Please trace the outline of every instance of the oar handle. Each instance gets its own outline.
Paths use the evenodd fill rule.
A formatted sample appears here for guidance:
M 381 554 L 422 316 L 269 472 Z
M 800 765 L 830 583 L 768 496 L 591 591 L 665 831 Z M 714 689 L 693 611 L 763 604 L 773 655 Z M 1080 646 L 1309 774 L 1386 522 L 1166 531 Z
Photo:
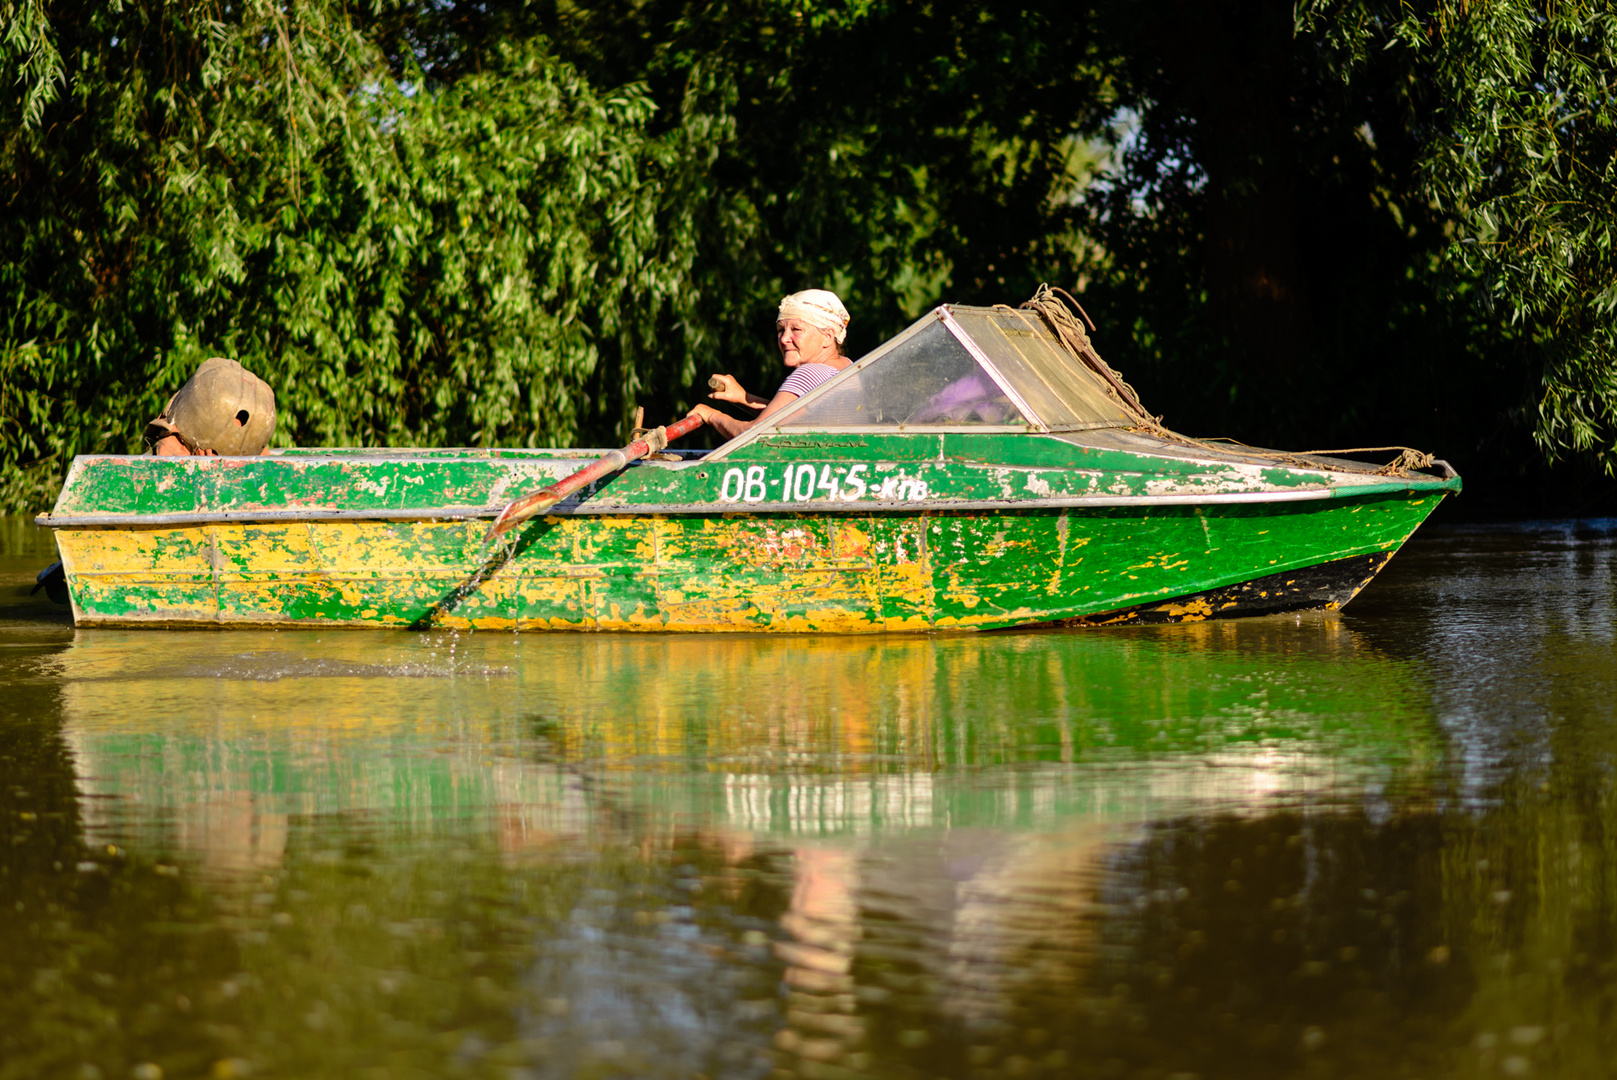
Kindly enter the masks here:
M 693 414 L 678 422 L 649 431 L 620 450 L 611 451 L 590 465 L 544 489 L 518 499 L 508 504 L 495 521 L 485 537 L 485 543 L 502 535 L 522 522 L 551 507 L 569 495 L 591 483 L 623 468 L 630 462 L 665 448 L 670 441 L 684 436 L 702 426 L 704 421 L 701 416 Z

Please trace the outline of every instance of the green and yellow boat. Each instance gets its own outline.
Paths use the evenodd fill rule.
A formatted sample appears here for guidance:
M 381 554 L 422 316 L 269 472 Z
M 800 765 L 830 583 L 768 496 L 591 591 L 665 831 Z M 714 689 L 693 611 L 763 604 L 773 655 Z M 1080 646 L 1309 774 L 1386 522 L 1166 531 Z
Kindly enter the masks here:
M 1163 428 L 1092 349 L 1082 324 L 1047 296 L 1019 309 L 941 306 L 813 392 L 712 451 L 669 451 L 628 463 L 488 544 L 489 524 L 515 499 L 577 472 L 604 451 L 491 449 L 285 449 L 260 457 L 79 456 L 52 511 L 37 520 L 55 531 L 77 626 L 215 626 L 450 627 L 510 630 L 882 632 L 1180 621 L 1342 606 L 1358 593 L 1460 480 L 1446 463 L 1408 452 L 1386 466 L 1312 453 L 1291 454 L 1183 437 Z

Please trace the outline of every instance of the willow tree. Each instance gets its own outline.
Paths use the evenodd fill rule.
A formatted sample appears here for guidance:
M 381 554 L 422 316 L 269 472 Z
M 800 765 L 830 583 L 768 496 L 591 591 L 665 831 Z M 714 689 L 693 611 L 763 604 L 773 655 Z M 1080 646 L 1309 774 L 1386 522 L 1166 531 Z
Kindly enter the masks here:
M 534 36 L 505 38 L 453 83 L 432 82 L 417 64 L 388 56 L 338 2 L 152 2 L 54 8 L 29 0 L 5 11 L 4 60 L 22 91 L 0 104 L 0 174 L 8 209 L 0 228 L 0 301 L 10 314 L 0 342 L 0 468 L 7 502 L 38 501 L 73 453 L 132 449 L 144 422 L 205 356 L 232 355 L 277 387 L 282 441 L 309 444 L 549 444 L 616 427 L 655 355 L 655 385 L 688 381 L 687 359 L 705 346 L 685 312 L 694 240 L 691 215 L 669 194 L 693 157 L 679 139 L 646 136 L 653 106 L 641 86 L 596 89 Z
M 1348 86 L 1374 64 L 1397 63 L 1406 75 L 1411 133 L 1418 142 L 1417 189 L 1455 223 L 1445 257 L 1456 274 L 1479 283 L 1478 299 L 1519 327 L 1531 344 L 1536 388 L 1532 408 L 1538 445 L 1553 459 L 1569 452 L 1594 457 L 1608 475 L 1617 473 L 1617 199 L 1617 9 L 1602 0 L 1432 0 L 1416 4 L 1379 0 L 1315 0 L 1302 8 L 1302 29 L 1327 43 Z

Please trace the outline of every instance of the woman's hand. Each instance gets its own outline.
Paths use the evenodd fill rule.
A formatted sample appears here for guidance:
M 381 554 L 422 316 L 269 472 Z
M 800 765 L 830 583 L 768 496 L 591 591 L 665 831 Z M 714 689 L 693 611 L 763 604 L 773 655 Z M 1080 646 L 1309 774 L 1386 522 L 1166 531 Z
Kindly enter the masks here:
M 768 401 L 746 391 L 734 376 L 726 374 L 710 376 L 710 385 L 718 387 L 708 396 L 714 400 L 744 405 L 756 410 L 761 410 L 767 406 Z
M 687 415 L 701 417 L 706 425 L 727 439 L 733 438 L 756 422 L 739 420 L 706 404 L 696 404 Z

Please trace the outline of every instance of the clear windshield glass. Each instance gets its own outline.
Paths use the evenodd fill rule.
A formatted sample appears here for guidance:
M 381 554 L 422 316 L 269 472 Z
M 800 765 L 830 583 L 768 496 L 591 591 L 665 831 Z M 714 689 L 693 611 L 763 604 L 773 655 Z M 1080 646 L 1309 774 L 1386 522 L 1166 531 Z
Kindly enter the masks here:
M 991 377 L 941 321 L 935 320 L 882 355 L 871 356 L 868 366 L 839 375 L 814 398 L 781 419 L 779 427 L 821 429 L 854 425 L 903 426 L 1017 425 L 1028 422 Z

